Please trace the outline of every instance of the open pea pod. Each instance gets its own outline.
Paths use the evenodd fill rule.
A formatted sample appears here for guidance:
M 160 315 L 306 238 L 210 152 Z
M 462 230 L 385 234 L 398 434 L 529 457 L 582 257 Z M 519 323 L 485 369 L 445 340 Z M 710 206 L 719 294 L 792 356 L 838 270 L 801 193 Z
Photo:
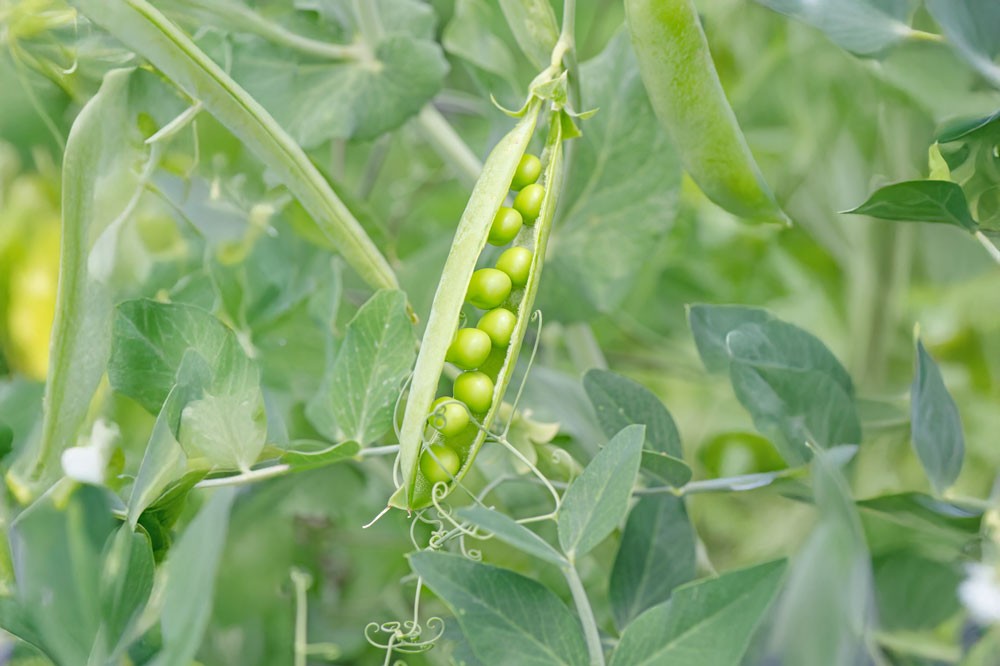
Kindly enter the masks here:
M 427 445 L 442 437 L 428 423 L 447 353 L 457 329 L 470 282 L 488 238 L 493 219 L 509 191 L 515 172 L 532 136 L 542 105 L 541 100 L 533 99 L 518 123 L 490 154 L 460 222 L 435 296 L 410 385 L 400 433 L 399 472 L 401 483 L 389 501 L 389 506 L 416 511 L 432 504 L 432 493 L 435 483 L 424 473 L 420 460 Z M 514 240 L 514 246 L 529 249 L 532 254 L 526 282 L 504 302 L 504 306 L 517 316 L 507 347 L 495 347 L 479 369 L 492 380 L 492 396 L 489 409 L 475 418 L 458 434 L 448 438 L 448 448 L 457 454 L 458 468 L 448 479 L 443 497 L 452 492 L 471 467 L 498 413 L 530 321 L 556 205 L 562 171 L 562 148 L 563 130 L 560 111 L 553 111 L 546 146 L 542 156 L 542 172 L 538 182 L 545 189 L 538 216 L 533 225 L 525 225 Z
M 709 199 L 728 211 L 749 221 L 788 223 L 788 218 L 776 202 L 755 161 L 720 82 L 693 0 L 625 0 L 627 22 L 641 77 L 656 115 L 676 146 L 686 171 Z

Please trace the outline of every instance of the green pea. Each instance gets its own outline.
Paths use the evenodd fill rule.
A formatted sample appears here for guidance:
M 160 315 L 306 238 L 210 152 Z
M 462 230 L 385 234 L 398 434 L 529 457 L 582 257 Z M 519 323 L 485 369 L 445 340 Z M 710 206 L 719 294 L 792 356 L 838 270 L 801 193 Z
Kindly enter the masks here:
M 625 0 L 626 18 L 641 77 L 656 115 L 673 140 L 685 169 L 709 199 L 730 212 L 750 220 L 788 222 L 764 181 L 719 80 L 693 0 Z
M 477 328 L 484 331 L 491 339 L 493 346 L 501 348 L 505 348 L 509 345 L 513 331 L 515 327 L 517 319 L 514 313 L 504 308 L 497 308 L 484 314 L 477 324 Z
M 466 404 L 473 413 L 486 413 L 492 404 L 494 387 L 493 381 L 485 373 L 477 371 L 464 372 L 457 377 L 454 383 L 454 394 L 456 399 Z
M 526 154 L 522 156 L 515 172 L 511 185 L 511 189 L 516 190 L 521 190 L 526 186 L 536 182 L 541 173 L 542 167 L 540 159 L 536 156 L 531 154 Z
M 528 280 L 533 255 L 531 251 L 526 248 L 520 247 L 512 247 L 503 252 L 498 259 L 496 263 L 496 268 L 507 274 L 510 278 L 514 288 L 520 288 L 526 285 Z
M 465 370 L 475 369 L 481 366 L 488 356 L 492 346 L 491 340 L 486 333 L 476 328 L 463 328 L 457 331 L 455 338 L 446 353 L 446 360 Z
M 452 437 L 462 432 L 470 422 L 470 418 L 467 407 L 453 398 L 445 396 L 436 400 L 432 405 L 429 423 L 446 437 Z
M 466 299 L 471 305 L 481 309 L 491 309 L 497 307 L 507 299 L 512 289 L 512 282 L 509 276 L 504 272 L 494 268 L 484 268 L 474 272 L 469 282 Z
M 515 198 L 513 205 L 514 209 L 520 213 L 526 225 L 532 225 L 540 212 L 545 193 L 544 187 L 538 184 L 530 184 L 521 190 Z
M 494 245 L 499 246 L 505 245 L 509 243 L 516 237 L 522 226 L 523 222 L 521 214 L 512 208 L 506 207 L 500 207 L 493 220 L 489 233 L 488 242 Z
M 458 471 L 460 467 L 460 459 L 458 453 L 445 445 L 434 445 L 422 453 L 420 460 L 420 468 L 426 478 L 432 483 L 450 482 Z

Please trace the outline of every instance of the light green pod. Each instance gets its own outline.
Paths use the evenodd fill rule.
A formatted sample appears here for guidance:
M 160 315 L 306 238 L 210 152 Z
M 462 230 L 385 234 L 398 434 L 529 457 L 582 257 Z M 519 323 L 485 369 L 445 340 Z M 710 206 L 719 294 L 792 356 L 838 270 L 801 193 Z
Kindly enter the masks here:
M 485 245 L 494 213 L 502 203 L 515 168 L 530 139 L 541 105 L 533 101 L 526 115 L 489 156 L 461 221 L 435 297 L 411 383 L 401 428 L 399 461 L 400 485 L 389 501 L 390 506 L 408 510 L 419 510 L 432 504 L 433 479 L 422 473 L 417 463 L 426 432 L 425 427 L 452 334 L 458 324 L 463 298 L 477 260 Z M 518 243 L 532 253 L 527 279 L 514 307 L 516 318 L 509 345 L 502 349 L 494 347 L 492 357 L 481 370 L 493 383 L 493 392 L 486 413 L 477 416 L 482 427 L 469 427 L 447 442 L 458 454 L 462 464 L 446 491 L 450 493 L 470 469 L 497 415 L 519 354 L 522 342 L 530 322 L 555 209 L 562 171 L 562 122 L 553 116 L 542 161 L 544 165 L 541 180 L 546 188 L 537 222 L 529 234 L 522 233 Z
M 728 211 L 749 221 L 789 223 L 763 178 L 723 90 L 692 0 L 625 0 L 626 17 L 641 76 L 654 111 L 676 146 L 685 169 L 709 199 Z

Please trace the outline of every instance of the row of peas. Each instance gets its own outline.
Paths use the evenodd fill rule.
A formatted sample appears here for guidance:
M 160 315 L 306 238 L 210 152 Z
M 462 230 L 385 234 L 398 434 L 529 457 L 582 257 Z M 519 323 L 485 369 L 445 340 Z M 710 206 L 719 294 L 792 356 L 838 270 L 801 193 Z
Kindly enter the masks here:
M 429 422 L 441 435 L 441 439 L 422 454 L 420 460 L 421 471 L 431 483 L 449 482 L 462 466 L 459 454 L 448 441 L 463 433 L 470 423 L 470 413 L 481 415 L 489 411 L 493 401 L 494 381 L 482 368 L 495 350 L 507 350 L 517 319 L 513 311 L 502 306 L 516 290 L 523 289 L 527 283 L 533 258 L 532 250 L 514 245 L 501 253 L 493 268 L 483 268 L 473 272 L 466 295 L 466 303 L 485 311 L 474 328 L 459 328 L 447 352 L 446 360 L 464 371 L 454 381 L 454 396 L 439 397 L 433 404 Z M 493 218 L 488 237 L 488 243 L 499 247 L 511 243 L 517 236 L 523 225 L 532 226 L 539 215 L 545 194 L 543 186 L 536 183 L 542 168 L 540 158 L 526 153 L 520 160 L 511 183 L 511 189 L 518 192 L 511 207 L 501 206 Z

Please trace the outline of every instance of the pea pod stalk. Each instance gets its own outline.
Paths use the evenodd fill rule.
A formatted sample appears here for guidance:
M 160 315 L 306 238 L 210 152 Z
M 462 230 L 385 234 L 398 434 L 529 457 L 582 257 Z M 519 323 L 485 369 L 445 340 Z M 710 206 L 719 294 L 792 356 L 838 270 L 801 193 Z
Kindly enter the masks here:
M 541 100 L 533 99 L 521 120 L 490 154 L 460 222 L 433 303 L 409 390 L 400 433 L 399 465 L 401 484 L 389 501 L 389 506 L 416 511 L 431 504 L 432 483 L 422 474 L 418 463 L 424 444 L 428 418 L 445 361 L 446 353 L 459 322 L 467 287 L 486 242 L 494 215 L 503 203 L 520 158 L 524 153 L 534 130 L 541 107 Z M 462 463 L 448 489 L 449 494 L 467 473 L 494 422 L 513 372 L 523 339 L 529 325 L 555 209 L 562 171 L 562 126 L 558 112 L 553 112 L 543 160 L 544 167 L 540 182 L 546 189 L 540 213 L 534 225 L 523 228 L 514 243 L 533 252 L 527 280 L 516 308 L 516 321 L 510 343 L 499 358 L 491 406 L 478 426 L 473 425 L 452 445 L 457 447 Z
M 726 97 L 713 62 L 706 38 L 692 0 L 625 0 L 626 18 L 642 79 L 657 117 L 672 138 L 687 172 L 709 199 L 728 211 L 749 221 L 789 223 L 763 178 Z

